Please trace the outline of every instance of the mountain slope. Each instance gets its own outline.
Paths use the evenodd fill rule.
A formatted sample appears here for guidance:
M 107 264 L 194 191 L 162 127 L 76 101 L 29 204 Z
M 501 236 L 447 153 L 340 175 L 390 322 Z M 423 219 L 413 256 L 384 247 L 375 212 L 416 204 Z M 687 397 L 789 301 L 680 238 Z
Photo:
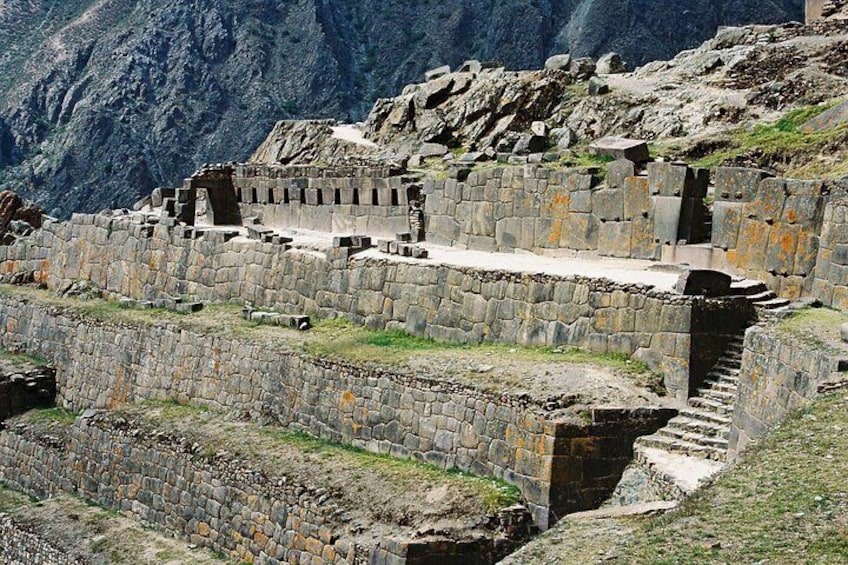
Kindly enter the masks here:
M 457 65 L 467 58 L 498 59 L 511 68 L 537 68 L 554 51 L 597 55 L 614 48 L 635 64 L 670 55 L 711 35 L 720 23 L 800 19 L 800 0 L 723 1 L 571 0 L 423 0 L 413 3 L 396 0 L 302 0 L 270 2 L 261 0 L 0 0 L 0 188 L 11 188 L 40 202 L 56 215 L 128 205 L 156 185 L 173 185 L 203 162 L 246 158 L 278 119 L 297 117 L 362 118 L 376 97 L 396 94 L 404 84 L 417 80 L 425 69 L 444 63 Z

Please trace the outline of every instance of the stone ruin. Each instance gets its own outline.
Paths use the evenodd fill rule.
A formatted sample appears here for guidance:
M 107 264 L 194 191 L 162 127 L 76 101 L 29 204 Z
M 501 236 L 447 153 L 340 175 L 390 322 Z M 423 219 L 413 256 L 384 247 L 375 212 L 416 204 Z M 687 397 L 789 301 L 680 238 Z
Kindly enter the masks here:
M 714 175 L 679 162 L 652 161 L 644 142 L 622 138 L 598 139 L 590 151 L 610 161 L 605 166 L 567 168 L 548 155 L 553 135 L 535 121 L 553 107 L 558 90 L 597 71 L 593 62 L 560 57 L 549 61 L 528 98 L 517 95 L 507 111 L 456 124 L 437 110 L 446 95 L 475 98 L 479 83 L 499 83 L 503 95 L 528 76 L 471 60 L 457 74 L 442 68 L 398 99 L 378 103 L 363 141 L 333 122 L 280 123 L 249 162 L 206 165 L 177 188 L 159 188 L 129 211 L 77 214 L 67 221 L 49 219 L 0 248 L 0 276 L 5 283 L 34 283 L 65 296 L 81 284 L 101 298 L 134 308 L 165 307 L 190 316 L 209 303 L 240 303 L 243 318 L 256 323 L 307 332 L 313 320 L 340 317 L 372 329 L 397 330 L 442 342 L 509 344 L 627 355 L 661 375 L 668 397 L 652 405 L 609 406 L 596 399 L 584 405 L 573 396 L 500 393 L 443 375 L 421 374 L 315 357 L 282 342 L 254 343 L 248 334 L 207 331 L 187 322 L 104 321 L 43 298 L 0 293 L 1 346 L 40 355 L 54 362 L 56 374 L 0 380 L 0 418 L 8 420 L 48 397 L 81 416 L 59 437 L 25 420 L 0 433 L 0 479 L 39 497 L 54 492 L 72 492 L 230 556 L 257 563 L 493 563 L 537 529 L 546 529 L 566 514 L 613 502 L 683 498 L 790 411 L 825 389 L 844 383 L 844 351 L 819 351 L 771 334 L 766 323 L 806 304 L 848 310 L 848 196 L 844 182 L 783 179 L 754 168 L 721 167 Z M 145 416 L 127 406 L 162 399 L 191 403 L 378 453 L 504 480 L 520 489 L 522 504 L 494 512 L 485 525 L 439 535 L 416 523 L 409 528 L 379 523 L 379 534 L 367 539 L 338 516 L 354 509 L 329 507 L 327 493 L 303 476 L 279 479 L 223 454 L 217 463 L 238 470 L 232 481 L 203 461 L 187 439 L 147 430 Z M 446 144 L 475 140 L 467 155 L 451 155 Z M 598 63 L 605 72 L 623 71 L 622 62 L 611 56 Z M 367 144 L 398 137 L 402 145 L 389 150 Z M 430 171 L 427 159 L 438 159 L 446 166 Z M 68 458 L 86 465 L 63 466 Z

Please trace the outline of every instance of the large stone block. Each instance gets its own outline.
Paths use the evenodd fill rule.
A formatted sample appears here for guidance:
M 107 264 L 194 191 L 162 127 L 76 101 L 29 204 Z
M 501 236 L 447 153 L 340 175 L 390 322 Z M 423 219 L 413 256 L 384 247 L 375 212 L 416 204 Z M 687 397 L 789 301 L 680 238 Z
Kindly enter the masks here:
M 685 295 L 696 295 L 710 297 L 715 297 L 726 296 L 730 294 L 731 279 L 730 275 L 718 271 L 695 269 L 683 271 L 675 286 L 675 290 L 679 293 Z
M 747 218 L 759 220 L 770 225 L 779 221 L 782 216 L 784 205 L 787 197 L 786 180 L 777 178 L 764 179 L 760 184 L 760 188 L 757 197 L 754 201 L 745 204 L 744 210 L 744 214 Z
M 638 177 L 630 176 L 624 179 L 622 188 L 623 200 L 623 216 L 625 220 L 635 220 L 649 217 L 651 208 L 651 203 L 648 179 L 645 177 Z
M 631 254 L 630 244 L 631 240 L 632 226 L 632 222 L 608 222 L 600 224 L 598 243 L 598 254 L 601 255 L 623 258 L 629 258 Z
M 608 164 L 607 169 L 607 184 L 612 188 L 620 188 L 624 187 L 625 178 L 632 177 L 636 174 L 636 167 L 633 161 L 625 159 L 618 159 Z
M 684 164 L 666 163 L 648 163 L 647 169 L 651 195 L 666 196 L 675 196 L 685 198 L 702 198 L 706 197 L 709 180 L 709 171 L 702 169 L 693 169 Z
M 716 172 L 715 187 L 715 202 L 749 202 L 755 199 L 761 181 L 771 176 L 767 172 L 756 169 L 729 167 L 719 167 Z
M 626 159 L 638 163 L 647 162 L 650 158 L 649 148 L 645 141 L 618 137 L 604 137 L 592 143 L 587 150 L 593 155 L 611 157 L 615 159 Z
M 660 246 L 654 242 L 654 225 L 651 219 L 639 217 L 632 220 L 630 251 L 632 258 L 637 259 L 655 260 L 659 258 Z
M 746 218 L 742 219 L 737 246 L 736 262 L 736 266 L 749 271 L 756 272 L 765 270 L 765 260 L 770 234 L 770 226 L 759 221 Z
M 571 213 L 562 222 L 562 232 L 560 242 L 560 247 L 575 250 L 596 250 L 598 247 L 598 229 L 599 223 L 596 217 L 592 214 L 585 214 Z
M 713 206 L 712 245 L 725 250 L 730 249 L 735 249 L 737 245 L 742 218 L 743 206 L 741 202 L 716 201 Z
M 593 192 L 592 203 L 593 214 L 603 221 L 611 222 L 623 220 L 624 215 L 624 201 L 622 192 L 617 189 L 602 189 Z
M 678 240 L 678 235 L 682 206 L 683 202 L 681 198 L 670 196 L 652 196 L 654 215 L 654 238 L 659 244 L 663 245 L 676 244 Z

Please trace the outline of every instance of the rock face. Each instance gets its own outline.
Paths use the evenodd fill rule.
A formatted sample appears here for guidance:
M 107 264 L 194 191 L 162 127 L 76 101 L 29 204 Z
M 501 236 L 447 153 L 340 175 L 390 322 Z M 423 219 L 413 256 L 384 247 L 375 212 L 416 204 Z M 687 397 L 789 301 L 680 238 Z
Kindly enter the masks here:
M 717 25 L 761 20 L 784 21 L 803 16 L 796 0 L 699 0 L 688 3 L 683 24 L 679 3 L 666 0 L 637 6 L 618 0 L 542 0 L 531 5 L 518 0 L 467 2 L 448 0 L 438 5 L 390 0 L 251 2 L 244 0 L 208 0 L 200 11 L 193 0 L 70 0 L 59 3 L 43 0 L 6 0 L 0 13 L 0 91 L 6 103 L 0 113 L 0 187 L 13 189 L 43 204 L 55 215 L 129 205 L 158 185 L 175 185 L 201 163 L 246 158 L 280 118 L 361 118 L 377 97 L 397 94 L 403 84 L 419 79 L 425 70 L 448 64 L 457 69 L 466 59 L 501 60 L 509 68 L 540 68 L 547 57 L 555 53 L 598 56 L 613 49 L 633 64 L 668 56 L 713 34 Z
M 415 150 L 418 142 L 435 143 L 478 150 L 496 146 L 499 141 L 531 128 L 534 121 L 545 119 L 567 98 L 567 88 L 574 81 L 572 73 L 558 70 L 527 72 L 506 72 L 502 68 L 479 73 L 455 73 L 418 85 L 407 87 L 401 97 L 378 100 L 365 125 L 365 133 L 370 140 L 383 144 L 393 144 L 404 149 Z
M 45 212 L 42 208 L 30 202 L 24 202 L 18 195 L 11 191 L 1 191 L 0 196 L 0 243 L 6 245 L 15 239 L 16 235 L 26 234 L 33 229 L 41 228 L 42 223 L 42 216 Z

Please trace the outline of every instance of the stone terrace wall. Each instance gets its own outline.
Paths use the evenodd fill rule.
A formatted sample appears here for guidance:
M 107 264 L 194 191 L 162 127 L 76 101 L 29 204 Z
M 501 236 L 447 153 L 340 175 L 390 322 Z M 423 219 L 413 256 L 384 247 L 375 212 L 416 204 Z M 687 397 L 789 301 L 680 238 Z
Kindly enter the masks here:
M 16 522 L 8 515 L 0 514 L 0 563 L 7 565 L 86 565 L 86 562 L 81 562 L 78 557 L 70 557 L 60 549 L 43 539 L 39 534 Z
M 260 216 L 266 226 L 297 227 L 337 233 L 362 233 L 394 237 L 395 233 L 408 232 L 408 202 L 419 197 L 422 186 L 416 176 L 402 175 L 403 171 L 389 167 L 335 167 L 239 165 L 232 181 L 243 216 Z
M 464 542 L 462 560 L 452 559 L 457 552 L 457 542 L 379 542 L 371 546 L 355 543 L 346 532 L 339 507 L 327 493 L 296 477 L 274 477 L 221 453 L 211 457 L 196 452 L 180 438 L 137 429 L 123 417 L 97 417 L 93 420 L 78 420 L 62 438 L 22 426 L 0 433 L 0 478 L 20 490 L 42 497 L 67 492 L 186 537 L 193 543 L 224 552 L 244 562 L 278 565 L 283 563 L 372 564 L 376 556 L 382 556 L 386 565 L 417 564 L 414 553 L 428 553 L 446 563 L 491 564 L 492 540 Z M 44 554 L 44 544 L 37 544 L 29 550 Z M 50 559 L 23 563 L 67 563 Z
M 765 281 L 768 286 L 784 298 L 796 299 L 810 290 L 817 257 L 824 210 L 829 191 L 822 181 L 800 181 L 769 177 L 765 172 L 754 169 L 718 168 L 716 179 L 712 242 L 713 246 L 726 251 L 726 263 L 735 271 L 747 277 Z
M 577 345 L 598 352 L 618 352 L 635 355 L 666 376 L 666 384 L 673 395 L 684 397 L 689 389 L 691 310 L 704 307 L 704 300 L 659 292 L 643 286 L 618 284 L 601 279 L 513 274 L 494 271 L 355 257 L 339 266 L 320 253 L 299 251 L 253 241 L 216 241 L 211 233 L 195 240 L 201 232 L 188 228 L 133 224 L 129 219 L 77 214 L 70 223 L 49 223 L 32 238 L 12 247 L 0 248 L 0 270 L 9 277 L 45 280 L 50 288 L 60 289 L 82 278 L 109 292 L 139 300 L 171 295 L 186 295 L 194 300 L 221 301 L 240 298 L 257 306 L 330 317 L 342 315 L 373 328 L 395 328 L 438 340 L 474 343 L 484 341 L 548 346 Z
M 843 380 L 837 374 L 848 369 L 843 357 L 815 343 L 806 343 L 795 337 L 780 333 L 772 329 L 754 326 L 746 332 L 739 390 L 730 435 L 730 457 L 743 451 L 751 441 L 762 436 L 792 412 L 802 407 L 818 394 L 818 386 L 834 377 L 839 381 Z
M 825 305 L 844 310 L 848 310 L 848 200 L 840 199 L 828 204 L 825 210 L 822 230 L 811 294 Z
M 601 255 L 625 258 L 658 259 L 661 245 L 686 240 L 690 242 L 703 239 L 704 207 L 708 177 L 705 172 L 682 165 L 655 163 L 649 165 L 647 176 L 636 176 L 633 162 L 618 161 L 610 165 L 605 185 L 598 186 L 598 180 L 594 175 L 560 171 L 537 165 L 490 168 L 469 172 L 461 169 L 452 171 L 448 180 L 425 180 L 427 239 L 436 243 L 489 251 L 531 250 L 536 251 L 563 249 L 595 252 Z
M 48 357 L 56 363 L 60 405 L 69 409 L 110 408 L 147 399 L 198 403 L 247 415 L 261 423 L 274 423 L 307 431 L 319 437 L 359 446 L 371 451 L 424 461 L 442 468 L 456 468 L 503 478 L 520 488 L 541 526 L 547 525 L 550 515 L 591 508 L 602 500 L 603 489 L 612 489 L 632 452 L 632 440 L 663 425 L 670 415 L 664 412 L 642 411 L 599 418 L 596 424 L 571 424 L 553 419 L 549 411 L 527 400 L 487 393 L 462 386 L 297 356 L 279 346 L 255 345 L 248 339 L 199 334 L 174 325 L 137 326 L 93 320 L 34 304 L 27 304 L 14 297 L 0 298 L 0 325 L 5 329 L 1 343 Z

